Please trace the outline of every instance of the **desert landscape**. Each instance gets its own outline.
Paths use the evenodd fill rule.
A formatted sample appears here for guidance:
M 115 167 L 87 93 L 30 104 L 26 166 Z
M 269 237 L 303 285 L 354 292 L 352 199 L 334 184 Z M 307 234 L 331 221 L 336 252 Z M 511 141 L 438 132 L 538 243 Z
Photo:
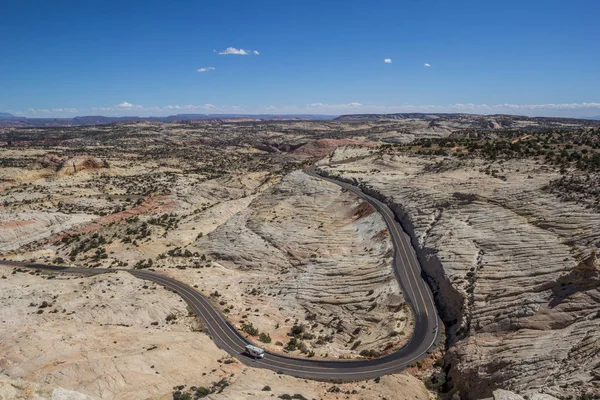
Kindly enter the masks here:
M 390 399 L 479 398 L 511 399 L 594 398 L 600 391 L 600 121 L 458 114 L 395 114 L 391 115 L 351 115 L 323 121 L 275 120 L 119 121 L 109 125 L 0 127 L 0 258 L 11 261 L 116 270 L 108 274 L 85 276 L 0 265 L 0 398 L 215 399 Z M 232 357 L 212 341 L 206 326 L 176 292 L 130 275 L 127 270 L 152 271 L 183 282 L 205 296 L 248 341 L 272 353 L 310 360 L 374 360 L 397 351 L 412 340 L 416 315 L 398 281 L 393 268 L 394 244 L 383 216 L 364 199 L 332 183 L 309 176 L 304 170 L 313 164 L 319 174 L 347 182 L 387 204 L 410 237 L 442 322 L 443 338 L 432 350 L 402 372 L 360 381 L 303 379 L 258 368 Z

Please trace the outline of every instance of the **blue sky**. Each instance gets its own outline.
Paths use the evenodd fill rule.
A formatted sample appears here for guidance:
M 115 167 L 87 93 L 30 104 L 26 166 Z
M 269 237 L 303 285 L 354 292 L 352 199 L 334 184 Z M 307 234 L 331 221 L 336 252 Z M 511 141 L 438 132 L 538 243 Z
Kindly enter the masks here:
M 375 112 L 499 112 L 534 115 L 600 115 L 600 0 L 505 0 L 501 2 L 465 0 L 321 1 L 165 1 L 19 0 L 3 3 L 0 16 L 0 110 L 28 116 L 121 115 L 168 115 L 180 113 L 312 113 L 329 114 Z

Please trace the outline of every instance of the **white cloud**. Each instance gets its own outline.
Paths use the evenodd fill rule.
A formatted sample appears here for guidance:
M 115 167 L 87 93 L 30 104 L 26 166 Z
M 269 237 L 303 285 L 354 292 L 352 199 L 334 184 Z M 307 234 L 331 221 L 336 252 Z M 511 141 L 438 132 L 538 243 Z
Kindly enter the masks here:
M 424 67 L 429 67 L 432 66 L 428 63 L 424 63 Z
M 502 104 L 497 106 L 500 107 L 510 109 L 522 109 L 533 110 L 540 109 L 563 110 L 570 110 L 584 108 L 600 108 L 600 103 L 592 102 L 586 102 L 582 103 L 574 103 L 552 104 L 523 105 L 507 104 Z
M 253 54 L 255 55 L 259 55 L 259 52 L 256 50 L 251 50 L 239 49 L 232 47 L 228 47 L 228 48 L 218 53 L 220 55 L 249 55 Z
M 309 108 L 336 109 L 346 109 L 359 108 L 363 106 L 361 103 L 355 102 L 350 102 L 352 103 L 342 104 L 335 104 L 315 103 L 307 104 L 306 107 Z
M 145 108 L 141 105 L 136 105 L 125 101 L 117 105 L 118 108 L 128 110 L 133 109 L 140 110 Z
M 392 59 L 390 58 L 385 58 L 384 60 L 384 64 L 385 63 L 391 64 L 392 63 Z
M 201 73 L 215 70 L 215 68 L 213 67 L 202 67 L 196 71 Z

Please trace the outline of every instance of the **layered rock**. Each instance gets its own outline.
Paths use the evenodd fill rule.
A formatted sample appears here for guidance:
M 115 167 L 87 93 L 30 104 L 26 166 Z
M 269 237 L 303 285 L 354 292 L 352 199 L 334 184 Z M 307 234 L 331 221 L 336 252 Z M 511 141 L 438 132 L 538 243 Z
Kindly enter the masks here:
M 124 272 L 93 277 L 53 276 L 0 266 L 0 399 L 73 400 L 112 399 L 171 399 L 175 391 L 194 393 L 198 387 L 213 389 L 218 382 L 228 382 L 206 398 L 215 399 L 253 399 L 278 398 L 284 394 L 301 394 L 307 398 L 334 400 L 345 394 L 354 393 L 354 397 L 367 400 L 385 398 L 428 400 L 429 393 L 421 381 L 407 374 L 396 374 L 374 381 L 337 384 L 295 378 L 267 370 L 248 367 L 232 359 L 215 345 L 207 335 L 198 330 L 202 327 L 195 318 L 188 316 L 188 309 L 178 295 L 155 284 L 140 280 Z
M 18 213 L 0 212 L 0 251 L 7 252 L 18 248 L 34 241 L 46 238 L 56 233 L 66 230 L 83 223 L 93 220 L 95 216 L 83 214 L 65 214 L 57 212 L 53 213 L 43 212 L 26 212 Z
M 69 175 L 86 170 L 93 170 L 105 168 L 109 168 L 108 162 L 100 160 L 99 158 L 86 156 L 78 156 L 65 160 L 60 166 L 58 170 L 58 175 Z
M 421 261 L 434 289 L 441 313 L 446 323 L 450 348 L 445 360 L 450 388 L 467 398 L 491 397 L 493 390 L 499 388 L 515 390 L 542 390 L 555 395 L 579 394 L 599 387 L 598 370 L 600 363 L 600 294 L 597 282 L 597 259 L 593 251 L 600 246 L 600 215 L 573 203 L 566 203 L 542 189 L 558 175 L 553 169 L 528 161 L 512 161 L 490 166 L 482 161 L 432 160 L 396 155 L 370 155 L 365 152 L 362 159 L 355 156 L 349 162 L 320 167 L 325 171 L 362 184 L 365 190 L 389 201 L 418 248 Z M 497 174 L 490 174 L 490 167 L 497 170 Z
M 253 200 L 246 209 L 239 212 L 210 234 L 199 240 L 193 250 L 204 251 L 219 264 L 230 270 L 219 278 L 213 278 L 210 282 L 220 281 L 213 288 L 227 287 L 219 291 L 228 304 L 237 304 L 234 309 L 228 310 L 234 322 L 240 313 L 256 326 L 282 341 L 288 341 L 286 335 L 294 323 L 304 324 L 314 337 L 305 339 L 308 346 L 319 350 L 319 355 L 340 356 L 357 355 L 362 350 L 389 351 L 407 338 L 411 330 L 409 309 L 405 303 L 391 267 L 392 247 L 384 221 L 367 203 L 331 184 L 297 171 L 289 175 Z M 325 343 L 316 340 L 320 337 L 331 336 Z M 253 313 L 244 312 L 245 308 L 253 309 Z

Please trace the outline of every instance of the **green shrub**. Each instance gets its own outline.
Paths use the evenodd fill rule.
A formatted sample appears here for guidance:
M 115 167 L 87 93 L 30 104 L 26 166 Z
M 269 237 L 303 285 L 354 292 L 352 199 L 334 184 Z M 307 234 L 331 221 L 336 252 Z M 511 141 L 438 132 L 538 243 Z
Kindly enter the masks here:
M 258 328 L 255 328 L 252 323 L 248 324 L 243 324 L 242 326 L 242 330 L 252 336 L 256 336 L 260 333 L 259 332 Z
M 271 343 L 272 340 L 269 334 L 264 332 L 262 332 L 261 334 L 260 332 L 259 340 L 264 343 Z
M 305 329 L 304 325 L 296 325 L 296 324 L 292 327 L 291 331 L 292 335 L 299 335 L 303 333 Z
M 171 313 L 166 317 L 166 321 L 169 322 L 177 319 L 177 317 L 174 313 Z
M 294 351 L 296 350 L 298 345 L 298 341 L 296 338 L 292 337 L 289 341 L 285 348 L 286 350 L 290 351 Z

